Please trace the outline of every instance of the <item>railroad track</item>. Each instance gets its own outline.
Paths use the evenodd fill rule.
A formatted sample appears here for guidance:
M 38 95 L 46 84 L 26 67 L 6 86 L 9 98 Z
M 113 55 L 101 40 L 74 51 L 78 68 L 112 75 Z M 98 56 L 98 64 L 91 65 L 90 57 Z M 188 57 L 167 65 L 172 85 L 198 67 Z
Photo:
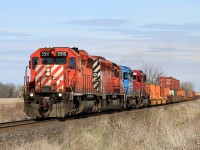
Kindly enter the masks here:
M 0 123 L 0 129 L 7 128 L 15 127 L 20 126 L 34 124 L 45 122 L 50 121 L 54 121 L 58 119 L 48 119 L 39 121 L 33 120 L 35 119 L 31 119 L 29 120 L 25 120 L 10 122 Z
M 108 112 L 94 113 L 89 114 L 87 113 L 79 114 L 72 116 L 67 116 L 67 117 L 60 120 L 61 119 L 55 118 L 50 118 L 42 120 L 36 120 L 32 119 L 28 120 L 24 120 L 11 122 L 0 123 L 0 129 L 7 128 L 15 127 L 19 126 L 35 124 L 47 122 L 52 121 L 59 121 L 57 120 L 64 121 L 76 119 L 82 119 L 87 117 L 96 116 L 103 114 L 108 114 L 112 113 L 121 112 L 120 110 L 112 110 Z M 151 106 L 151 107 L 147 107 L 145 108 L 150 109 L 152 107 L 156 107 L 160 107 L 168 105 L 175 105 L 180 102 L 176 102 L 178 103 L 167 104 Z M 125 111 L 135 110 L 138 108 L 134 108 L 130 109 L 126 109 L 122 111 Z M 197 100 L 200 98 L 198 97 L 199 98 L 187 101 L 182 101 L 184 102 L 188 102 L 190 101 Z

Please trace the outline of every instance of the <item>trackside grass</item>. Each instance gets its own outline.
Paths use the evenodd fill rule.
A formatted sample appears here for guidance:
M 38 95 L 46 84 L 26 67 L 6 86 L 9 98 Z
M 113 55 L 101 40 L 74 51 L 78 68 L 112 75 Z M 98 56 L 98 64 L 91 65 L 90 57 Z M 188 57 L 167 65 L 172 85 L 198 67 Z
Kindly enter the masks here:
M 198 140 L 200 140 L 200 100 L 196 100 L 198 101 L 194 101 L 165 106 L 163 107 L 155 107 L 146 109 L 140 109 L 118 113 L 111 114 L 85 118 L 81 119 L 71 120 L 66 122 L 66 129 L 60 135 L 56 135 L 52 138 L 44 138 L 40 139 L 36 138 L 31 142 L 27 142 L 23 141 L 20 143 L 14 145 L 14 147 L 7 147 L 8 149 L 29 150 L 44 150 L 48 149 L 57 150 L 117 150 L 172 150 L 170 149 L 182 150 L 193 149 L 199 146 Z
M 5 122 L 15 121 L 22 120 L 27 118 L 26 114 L 23 111 L 23 100 L 21 99 L 13 99 L 15 98 L 11 99 L 10 98 L 8 99 L 0 99 L 0 123 Z

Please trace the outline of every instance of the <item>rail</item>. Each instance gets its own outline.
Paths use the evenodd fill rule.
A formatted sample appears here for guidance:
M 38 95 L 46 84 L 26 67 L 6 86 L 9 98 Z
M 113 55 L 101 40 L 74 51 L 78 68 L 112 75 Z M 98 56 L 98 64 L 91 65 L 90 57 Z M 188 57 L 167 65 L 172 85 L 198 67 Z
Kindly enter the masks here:
M 48 118 L 46 119 L 37 121 L 39 120 L 36 120 L 32 119 L 28 120 L 23 120 L 19 121 L 11 122 L 0 123 L 0 129 L 9 128 L 20 126 L 22 126 L 34 124 L 38 124 L 40 123 L 57 121 L 60 119 L 56 118 Z M 75 115 L 64 117 L 66 118 L 63 118 L 59 121 L 71 120 L 75 119 L 79 119 L 91 116 L 97 116 L 97 114 L 98 113 L 81 113 L 83 114 L 78 114 L 74 116 Z M 176 105 L 178 103 L 182 103 L 182 102 L 186 103 L 192 101 L 200 99 L 200 97 L 198 96 L 193 99 L 192 99 L 185 101 L 173 103 L 158 105 L 153 105 L 149 107 L 145 108 L 147 109 L 151 109 L 151 107 L 163 107 L 169 105 Z M 107 111 L 99 112 L 98 114 L 103 114 L 113 112 L 118 112 L 118 110 L 111 110 Z M 123 111 L 127 111 L 126 110 L 130 111 L 130 108 L 128 108 Z M 133 108 L 132 108 L 131 110 L 138 110 Z
M 32 119 L 28 120 L 23 120 L 19 121 L 9 122 L 0 123 L 0 129 L 7 128 L 15 127 L 20 126 L 34 124 L 36 124 L 49 121 L 55 121 L 56 120 L 57 122 L 57 119 L 48 119 L 39 121 Z

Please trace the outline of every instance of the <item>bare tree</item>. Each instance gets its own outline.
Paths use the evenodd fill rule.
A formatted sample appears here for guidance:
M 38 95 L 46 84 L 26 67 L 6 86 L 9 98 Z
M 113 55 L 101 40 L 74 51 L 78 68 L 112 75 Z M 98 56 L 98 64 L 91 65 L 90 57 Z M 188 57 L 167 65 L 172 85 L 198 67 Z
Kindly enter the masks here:
M 3 85 L 0 81 L 0 97 L 3 97 Z
M 6 84 L 0 83 L 0 98 L 11 98 L 16 97 L 16 93 L 15 95 L 17 88 L 16 90 L 16 86 L 14 84 L 10 83 L 11 84 Z
M 194 85 L 192 82 L 182 82 L 181 84 L 181 88 L 188 91 L 194 91 L 195 86 Z
M 20 85 L 20 84 L 16 87 L 15 94 L 14 92 L 15 97 L 17 97 L 22 98 L 23 96 L 23 85 Z
M 147 83 L 158 84 L 159 84 L 159 78 L 164 75 L 164 73 L 162 69 L 161 68 L 161 67 L 155 65 L 150 63 L 145 63 L 142 65 L 142 69 L 141 70 L 146 74 L 147 78 Z

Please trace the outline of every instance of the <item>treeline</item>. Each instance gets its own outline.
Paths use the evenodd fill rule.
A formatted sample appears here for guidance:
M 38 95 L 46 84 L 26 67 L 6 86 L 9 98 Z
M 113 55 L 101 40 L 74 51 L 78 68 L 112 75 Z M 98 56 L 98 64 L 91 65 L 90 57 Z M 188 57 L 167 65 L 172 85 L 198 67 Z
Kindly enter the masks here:
M 193 83 L 191 82 L 182 82 L 181 85 L 181 89 L 183 89 L 189 91 L 194 91 L 195 87 Z
M 4 84 L 0 82 L 0 98 L 11 98 L 22 97 L 23 86 L 21 85 L 17 85 L 17 86 L 12 83 L 6 84 Z
M 164 72 L 161 67 L 155 65 L 150 63 L 144 63 L 141 69 L 147 76 L 147 83 L 158 84 L 159 84 L 159 78 L 162 76 L 164 76 Z M 193 83 L 192 82 L 184 81 L 186 82 L 181 82 L 181 89 L 183 89 L 189 91 L 194 91 L 195 87 Z

